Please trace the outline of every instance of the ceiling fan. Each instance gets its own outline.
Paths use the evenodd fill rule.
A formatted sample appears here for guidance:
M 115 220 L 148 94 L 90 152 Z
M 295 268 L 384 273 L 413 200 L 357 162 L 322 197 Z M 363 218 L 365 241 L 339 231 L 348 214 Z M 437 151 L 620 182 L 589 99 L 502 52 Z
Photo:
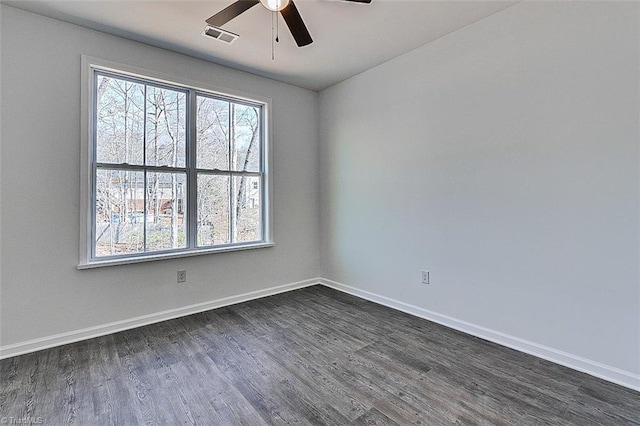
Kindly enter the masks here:
M 296 7 L 293 0 L 238 0 L 206 20 L 207 24 L 218 29 L 228 22 L 259 3 L 272 12 L 280 12 L 297 45 L 301 47 L 311 44 L 313 41 L 305 25 L 303 20 Z M 372 0 L 342 0 L 346 1 L 360 3 L 370 3 Z

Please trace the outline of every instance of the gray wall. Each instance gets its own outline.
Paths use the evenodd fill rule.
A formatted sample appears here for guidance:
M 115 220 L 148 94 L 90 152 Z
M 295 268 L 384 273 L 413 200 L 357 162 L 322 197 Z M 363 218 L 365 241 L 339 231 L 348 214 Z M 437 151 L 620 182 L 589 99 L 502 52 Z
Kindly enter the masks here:
M 350 286 L 633 373 L 640 373 L 639 194 L 639 4 L 628 2 L 524 2 L 325 90 L 320 95 L 321 262 L 324 277 Z M 420 269 L 431 270 L 430 286 L 420 285 Z
M 226 68 L 175 53 L 2 6 L 1 11 L 2 156 L 1 161 L 1 344 L 6 345 L 100 325 L 307 279 L 319 275 L 317 151 L 317 93 Z M 78 271 L 80 130 L 80 54 L 89 55 L 273 99 L 274 237 L 276 246 L 271 248 Z M 188 269 L 187 285 L 176 285 L 177 269 Z

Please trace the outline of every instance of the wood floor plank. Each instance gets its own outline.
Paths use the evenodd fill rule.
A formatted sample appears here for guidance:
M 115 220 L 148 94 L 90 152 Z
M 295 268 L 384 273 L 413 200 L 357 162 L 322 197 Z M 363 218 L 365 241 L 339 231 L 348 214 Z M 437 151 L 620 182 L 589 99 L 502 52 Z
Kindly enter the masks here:
M 432 425 L 640 425 L 640 393 L 593 377 L 322 286 L 315 286 L 298 290 L 0 361 L 0 417 L 19 419 L 41 419 L 47 425 L 247 425 L 407 425 L 411 424 Z
M 373 405 L 355 397 L 350 390 L 350 385 L 339 382 L 327 372 L 326 364 L 320 363 L 315 363 L 313 357 L 297 356 L 286 356 L 291 353 L 281 347 L 279 348 L 264 348 L 265 352 L 276 362 L 281 364 L 286 373 L 294 377 L 312 391 L 314 397 L 331 406 L 343 416 L 350 421 L 354 420 L 371 409 Z
M 336 361 L 331 365 L 331 371 L 338 380 L 342 380 L 346 384 L 350 384 L 351 391 L 359 398 L 368 401 L 378 410 L 397 423 L 405 425 L 412 424 L 445 424 L 444 417 L 432 412 L 426 407 L 421 407 L 414 405 L 404 397 L 403 393 L 392 386 L 388 385 L 378 377 L 372 377 L 371 372 L 361 371 L 355 366 Z
M 373 408 L 363 414 L 353 421 L 352 425 L 361 425 L 363 426 L 368 425 L 372 425 L 399 426 L 399 424 L 395 422 L 377 409 Z
M 266 424 L 259 414 L 217 367 L 208 355 L 204 353 L 195 355 L 192 361 L 173 365 L 172 367 L 182 382 L 185 389 L 192 389 L 191 395 L 196 406 L 205 407 L 207 412 L 214 412 L 210 416 L 202 415 L 202 424 L 223 424 L 244 425 L 248 426 Z
M 268 370 L 247 367 L 247 359 L 230 336 L 224 332 L 216 336 L 210 336 L 213 345 L 208 353 L 215 364 L 221 371 L 225 378 L 229 380 L 267 424 L 308 424 L 301 415 L 291 408 L 289 401 L 281 401 L 278 392 L 279 382 L 268 376 Z

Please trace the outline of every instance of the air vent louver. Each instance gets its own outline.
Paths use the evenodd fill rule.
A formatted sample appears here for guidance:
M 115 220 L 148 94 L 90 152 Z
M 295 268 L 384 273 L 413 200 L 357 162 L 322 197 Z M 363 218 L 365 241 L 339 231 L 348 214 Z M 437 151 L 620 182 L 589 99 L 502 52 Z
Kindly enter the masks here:
M 236 41 L 239 37 L 239 35 L 230 32 L 222 29 L 218 27 L 208 26 L 203 30 L 202 35 L 205 36 L 210 37 L 225 43 L 230 44 Z

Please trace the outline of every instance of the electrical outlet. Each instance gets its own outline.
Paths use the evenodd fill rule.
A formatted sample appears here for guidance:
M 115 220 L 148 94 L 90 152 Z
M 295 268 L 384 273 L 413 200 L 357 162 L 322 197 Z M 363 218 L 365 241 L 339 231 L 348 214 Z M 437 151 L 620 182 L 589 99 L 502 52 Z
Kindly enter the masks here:
M 177 271 L 177 283 L 182 283 L 186 282 L 186 270 L 181 270 Z
M 429 271 L 423 270 L 421 272 L 421 280 L 422 284 L 430 284 L 430 275 Z

